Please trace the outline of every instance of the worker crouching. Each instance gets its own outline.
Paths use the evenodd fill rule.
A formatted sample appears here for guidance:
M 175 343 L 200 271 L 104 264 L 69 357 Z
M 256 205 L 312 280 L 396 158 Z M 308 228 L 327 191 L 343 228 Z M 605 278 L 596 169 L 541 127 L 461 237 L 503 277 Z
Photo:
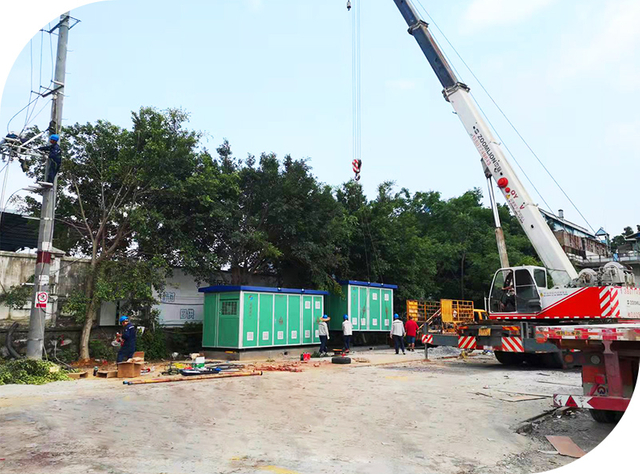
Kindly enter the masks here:
M 122 345 L 118 353 L 117 358 L 118 363 L 126 361 L 132 357 L 136 349 L 136 335 L 137 330 L 136 326 L 132 324 L 127 316 L 120 316 L 119 321 L 123 326 L 122 334 L 117 333 L 117 336 Z

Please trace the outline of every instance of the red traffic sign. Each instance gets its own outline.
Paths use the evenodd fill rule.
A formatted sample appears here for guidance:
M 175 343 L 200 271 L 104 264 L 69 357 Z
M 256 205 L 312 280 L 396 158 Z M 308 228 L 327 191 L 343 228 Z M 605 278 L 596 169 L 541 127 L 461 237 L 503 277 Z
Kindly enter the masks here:
M 46 292 L 38 292 L 36 296 L 36 308 L 46 308 L 48 300 L 48 293 Z

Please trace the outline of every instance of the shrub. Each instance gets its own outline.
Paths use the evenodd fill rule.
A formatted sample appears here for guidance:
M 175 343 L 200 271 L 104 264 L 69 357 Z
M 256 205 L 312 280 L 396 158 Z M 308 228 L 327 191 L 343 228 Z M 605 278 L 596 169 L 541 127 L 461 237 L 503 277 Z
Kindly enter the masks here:
M 147 328 L 142 336 L 138 336 L 136 342 L 136 351 L 145 351 L 145 359 L 149 360 L 162 359 L 166 358 L 168 354 L 165 336 L 164 332 L 161 329 L 151 330 Z
M 100 340 L 89 340 L 89 349 L 90 357 L 95 359 L 99 359 L 111 361 L 115 360 L 115 352 L 113 347 Z
M 65 371 L 55 364 L 51 362 L 31 359 L 19 359 L 0 364 L 0 385 L 9 384 L 43 384 L 55 381 L 66 380 L 70 380 Z
M 66 347 L 61 350 L 57 351 L 56 356 L 59 361 L 64 363 L 69 364 L 78 360 L 79 355 L 77 350 L 72 347 Z

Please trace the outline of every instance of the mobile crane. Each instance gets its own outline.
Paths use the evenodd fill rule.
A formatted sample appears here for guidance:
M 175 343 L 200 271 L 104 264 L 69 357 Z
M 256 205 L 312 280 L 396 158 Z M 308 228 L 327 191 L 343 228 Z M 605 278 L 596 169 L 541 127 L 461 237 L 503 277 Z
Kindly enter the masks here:
M 586 269 L 578 274 L 510 164 L 475 104 L 467 85 L 459 81 L 429 31 L 427 22 L 423 21 L 409 0 L 393 0 L 409 27 L 408 32 L 414 37 L 443 87 L 443 97 L 450 103 L 480 155 L 483 169 L 488 180 L 493 179 L 503 194 L 512 213 L 516 217 L 544 265 L 508 267 L 504 243 L 501 233 L 496 232 L 502 267 L 494 274 L 488 301 L 489 325 L 486 321 L 459 327 L 458 334 L 430 333 L 427 327 L 422 339 L 425 344 L 457 346 L 463 349 L 492 349 L 500 363 L 510 365 L 519 364 L 525 361 L 554 365 L 570 363 L 573 356 L 568 352 L 563 358 L 557 346 L 547 341 L 536 340 L 536 328 L 551 323 L 582 325 L 623 320 L 640 322 L 640 289 L 634 286 L 633 272 L 617 262 L 608 263 L 598 270 Z

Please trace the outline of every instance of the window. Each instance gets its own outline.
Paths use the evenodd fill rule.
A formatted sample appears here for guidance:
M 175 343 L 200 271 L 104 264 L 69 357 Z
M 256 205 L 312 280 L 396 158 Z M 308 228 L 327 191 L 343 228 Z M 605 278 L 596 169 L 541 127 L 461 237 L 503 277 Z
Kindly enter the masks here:
M 238 301 L 222 301 L 221 304 L 221 315 L 226 316 L 234 316 L 238 314 Z
M 490 311 L 495 312 L 515 312 L 515 299 L 513 289 L 513 270 L 500 270 L 496 273 L 492 287 L 490 297 Z M 506 287 L 510 287 L 509 291 Z
M 540 298 L 537 289 L 530 272 L 526 269 L 519 269 L 515 271 L 516 297 L 516 307 L 518 312 L 523 313 L 529 313 L 541 311 Z
M 534 269 L 534 277 L 536 284 L 539 288 L 546 288 L 547 286 L 546 275 L 546 271 L 541 269 Z

